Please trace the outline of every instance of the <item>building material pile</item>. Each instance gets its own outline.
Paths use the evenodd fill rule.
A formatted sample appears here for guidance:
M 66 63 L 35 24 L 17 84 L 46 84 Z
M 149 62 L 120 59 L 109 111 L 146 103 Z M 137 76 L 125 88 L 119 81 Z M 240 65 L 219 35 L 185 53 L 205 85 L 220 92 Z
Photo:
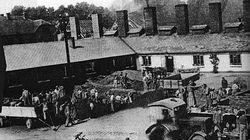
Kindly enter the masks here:
M 143 90 L 143 88 L 142 75 L 140 71 L 130 70 L 122 70 L 124 71 L 119 71 L 115 72 L 110 75 L 109 75 L 102 79 L 97 81 L 93 81 L 94 83 L 105 86 L 113 86 L 114 80 L 115 80 L 115 76 L 117 76 L 121 75 L 122 72 L 123 76 L 124 76 L 126 73 L 129 80 L 128 83 L 129 83 L 129 87 L 127 88 L 132 89 L 133 89 L 137 91 L 139 91 Z M 122 87 L 118 85 L 118 88 Z

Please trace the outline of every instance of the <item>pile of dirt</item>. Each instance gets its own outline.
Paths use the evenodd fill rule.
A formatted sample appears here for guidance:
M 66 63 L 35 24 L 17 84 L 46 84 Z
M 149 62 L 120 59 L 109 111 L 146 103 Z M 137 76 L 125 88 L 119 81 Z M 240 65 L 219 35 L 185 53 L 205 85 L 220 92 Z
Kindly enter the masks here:
M 127 87 L 138 91 L 142 91 L 143 89 L 142 75 L 140 71 L 132 70 L 125 70 L 121 71 L 118 71 L 111 74 L 102 79 L 98 78 L 97 78 L 94 80 L 91 81 L 97 84 L 105 86 L 109 86 L 112 87 L 113 85 L 114 80 L 115 76 L 119 76 L 122 72 L 123 77 L 126 73 L 128 78 L 129 79 L 128 84 L 129 87 Z M 121 85 L 118 85 L 118 88 L 121 88 Z

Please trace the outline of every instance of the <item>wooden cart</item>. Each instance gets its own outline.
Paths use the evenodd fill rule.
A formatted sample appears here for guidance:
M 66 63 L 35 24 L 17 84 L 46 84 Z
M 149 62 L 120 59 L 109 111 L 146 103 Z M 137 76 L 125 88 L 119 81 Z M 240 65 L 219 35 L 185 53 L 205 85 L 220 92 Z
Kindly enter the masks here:
M 36 115 L 35 108 L 33 107 L 22 107 L 6 106 L 2 106 L 2 112 L 0 114 L 0 127 L 3 127 L 4 125 L 4 121 L 5 123 L 6 119 L 15 118 L 20 118 L 26 120 L 26 124 L 27 128 L 31 129 L 33 126 L 33 122 L 37 117 L 37 113 Z

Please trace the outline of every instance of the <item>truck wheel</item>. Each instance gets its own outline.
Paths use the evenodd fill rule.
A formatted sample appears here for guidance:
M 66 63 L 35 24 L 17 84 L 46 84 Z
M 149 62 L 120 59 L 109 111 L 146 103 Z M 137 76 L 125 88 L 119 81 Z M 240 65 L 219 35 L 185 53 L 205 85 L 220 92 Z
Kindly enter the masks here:
M 3 127 L 4 125 L 4 121 L 2 117 L 0 117 L 0 127 Z
M 26 122 L 26 126 L 29 130 L 30 129 L 34 126 L 33 125 L 32 119 L 27 119 Z

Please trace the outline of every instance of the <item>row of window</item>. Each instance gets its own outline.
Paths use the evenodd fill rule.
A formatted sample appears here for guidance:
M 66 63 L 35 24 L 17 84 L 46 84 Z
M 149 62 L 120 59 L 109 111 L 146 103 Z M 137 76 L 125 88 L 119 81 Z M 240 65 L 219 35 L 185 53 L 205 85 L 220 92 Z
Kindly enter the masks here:
M 230 56 L 230 65 L 241 65 L 241 55 L 238 53 L 231 53 Z M 204 59 L 203 55 L 193 55 L 193 65 L 196 66 L 204 66 Z M 142 66 L 151 66 L 151 56 L 142 56 Z
M 229 54 L 230 58 L 230 65 L 241 65 L 241 55 L 238 53 L 231 53 Z M 193 58 L 193 65 L 198 66 L 204 66 L 204 59 L 203 55 L 194 55 Z

